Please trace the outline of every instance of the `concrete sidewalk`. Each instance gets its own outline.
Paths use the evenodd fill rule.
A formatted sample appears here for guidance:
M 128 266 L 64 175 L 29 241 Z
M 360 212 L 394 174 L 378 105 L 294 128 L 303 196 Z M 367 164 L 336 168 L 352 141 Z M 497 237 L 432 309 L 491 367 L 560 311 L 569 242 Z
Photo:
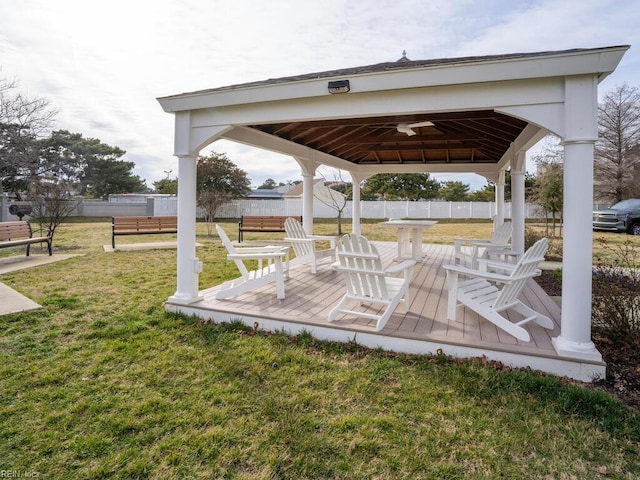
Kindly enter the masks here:
M 55 254 L 51 256 L 47 255 L 38 255 L 22 256 L 15 256 L 0 258 L 0 275 L 24 269 L 31 268 L 48 264 L 53 263 L 77 256 L 79 254 Z
M 0 275 L 24 269 L 31 268 L 64 260 L 79 255 L 69 254 L 55 254 L 51 256 L 45 255 L 16 256 L 0 258 Z M 2 283 L 0 283 L 0 315 L 2 315 L 41 308 L 41 306 L 23 295 Z
M 2 315 L 41 308 L 41 306 L 2 283 L 0 283 L 0 316 Z

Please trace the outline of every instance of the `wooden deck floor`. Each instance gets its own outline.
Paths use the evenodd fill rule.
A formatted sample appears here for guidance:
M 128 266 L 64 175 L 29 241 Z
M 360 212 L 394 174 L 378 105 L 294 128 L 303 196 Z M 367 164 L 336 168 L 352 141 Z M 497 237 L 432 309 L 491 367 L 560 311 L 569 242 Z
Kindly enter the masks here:
M 251 326 L 257 322 L 260 328 L 290 328 L 293 333 L 303 330 L 322 333 L 321 337 L 338 339 L 346 334 L 358 341 L 366 337 L 369 345 L 410 352 L 420 351 L 434 353 L 439 350 L 455 356 L 486 356 L 492 359 L 505 359 L 516 366 L 531 366 L 531 357 L 564 362 L 573 360 L 559 357 L 552 343 L 552 338 L 560 335 L 560 307 L 531 279 L 520 298 L 529 306 L 554 320 L 555 328 L 549 331 L 531 322 L 526 326 L 532 338 L 530 342 L 519 341 L 468 309 L 459 306 L 457 321 L 450 321 L 446 319 L 447 302 L 446 273 L 441 265 L 453 262 L 453 246 L 429 244 L 424 246 L 424 256 L 416 266 L 411 288 L 411 301 L 408 314 L 401 305 L 396 310 L 383 330 L 375 333 L 374 321 L 353 316 L 340 316 L 333 324 L 327 321 L 328 313 L 344 294 L 345 288 L 340 274 L 330 269 L 329 262 L 320 266 L 316 275 L 312 275 L 307 265 L 292 266 L 290 277 L 286 282 L 286 299 L 276 300 L 274 284 L 225 300 L 215 300 L 215 294 L 221 286 L 202 290 L 203 300 L 185 307 L 167 305 L 168 309 L 180 310 L 216 322 L 241 319 Z M 375 241 L 384 263 L 390 265 L 397 253 L 396 243 Z M 593 364 L 598 372 L 604 372 L 604 364 Z M 425 344 L 425 349 L 416 348 L 417 344 Z M 518 313 L 508 313 L 519 319 Z M 407 345 L 405 349 L 397 345 Z

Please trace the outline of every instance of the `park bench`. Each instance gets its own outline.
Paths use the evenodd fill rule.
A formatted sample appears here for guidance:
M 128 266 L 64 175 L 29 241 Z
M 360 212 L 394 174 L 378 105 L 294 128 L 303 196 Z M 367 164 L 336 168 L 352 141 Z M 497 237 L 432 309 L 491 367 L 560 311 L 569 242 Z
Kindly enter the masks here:
M 238 239 L 239 243 L 243 241 L 243 232 L 286 232 L 285 227 L 285 220 L 289 217 L 293 217 L 302 223 L 302 216 L 262 216 L 242 215 L 239 224 Z
M 133 235 L 158 234 L 177 233 L 177 216 L 125 216 L 123 217 L 112 217 L 112 248 L 115 248 L 115 237 L 118 235 Z
M 52 238 L 50 234 L 43 236 L 34 237 L 32 228 L 28 221 L 10 221 L 6 222 L 0 222 L 0 248 L 5 248 L 26 245 L 26 256 L 30 256 L 30 245 L 36 243 L 46 243 L 49 256 L 52 256 Z

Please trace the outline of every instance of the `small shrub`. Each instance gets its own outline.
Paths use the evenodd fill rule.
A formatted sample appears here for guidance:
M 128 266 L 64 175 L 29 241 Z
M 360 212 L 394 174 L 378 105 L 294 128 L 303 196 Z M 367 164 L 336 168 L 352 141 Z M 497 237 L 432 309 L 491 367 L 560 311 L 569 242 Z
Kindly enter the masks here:
M 609 245 L 604 239 L 597 240 L 603 248 L 613 254 L 613 264 L 595 264 L 593 271 L 593 283 L 592 318 L 594 327 L 600 329 L 612 339 L 619 340 L 627 340 L 633 342 L 640 342 L 640 253 L 629 241 L 614 247 Z
M 525 231 L 524 244 L 525 251 L 529 249 L 533 244 L 545 236 L 539 231 L 529 227 L 525 227 Z
M 561 259 L 563 255 L 563 242 L 561 238 L 557 237 L 555 238 L 549 238 L 549 246 L 546 257 L 552 259 Z M 546 236 L 542 231 L 529 227 L 525 227 L 524 247 L 525 251 L 531 247 L 537 241 Z
M 557 237 L 553 239 L 549 239 L 549 247 L 546 256 L 547 258 L 556 259 L 562 259 L 563 255 L 563 240 Z

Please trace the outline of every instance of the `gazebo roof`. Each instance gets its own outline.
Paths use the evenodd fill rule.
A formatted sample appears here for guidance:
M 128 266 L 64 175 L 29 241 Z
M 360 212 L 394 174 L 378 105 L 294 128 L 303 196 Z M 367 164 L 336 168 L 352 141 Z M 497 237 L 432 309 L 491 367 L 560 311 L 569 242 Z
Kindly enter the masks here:
M 166 112 L 190 112 L 192 128 L 198 128 L 197 135 L 191 135 L 191 149 L 202 147 L 213 139 L 224 138 L 301 158 L 313 157 L 314 161 L 355 173 L 418 171 L 449 172 L 464 171 L 492 175 L 507 164 L 507 152 L 514 146 L 519 150 L 530 147 L 550 131 L 561 134 L 561 114 L 552 106 L 562 104 L 565 79 L 589 76 L 599 82 L 614 70 L 628 46 L 422 60 L 410 60 L 403 56 L 399 61 L 250 82 L 163 97 L 158 100 Z M 329 88 L 335 82 L 346 84 L 339 94 Z
M 574 55 L 584 53 L 590 53 L 596 50 L 603 50 L 624 48 L 626 50 L 630 46 L 613 46 L 595 49 L 579 48 L 554 51 L 547 51 L 476 56 L 415 60 L 410 60 L 405 56 L 393 62 L 384 62 L 370 65 L 346 68 L 275 78 L 259 81 L 255 81 L 201 90 L 163 97 L 162 99 L 180 98 L 186 95 L 193 95 L 227 91 L 295 82 L 374 73 L 378 73 L 429 67 L 439 67 L 479 63 L 500 62 L 502 61 L 532 59 L 539 57 L 544 57 Z M 606 74 L 611 72 L 602 72 Z

